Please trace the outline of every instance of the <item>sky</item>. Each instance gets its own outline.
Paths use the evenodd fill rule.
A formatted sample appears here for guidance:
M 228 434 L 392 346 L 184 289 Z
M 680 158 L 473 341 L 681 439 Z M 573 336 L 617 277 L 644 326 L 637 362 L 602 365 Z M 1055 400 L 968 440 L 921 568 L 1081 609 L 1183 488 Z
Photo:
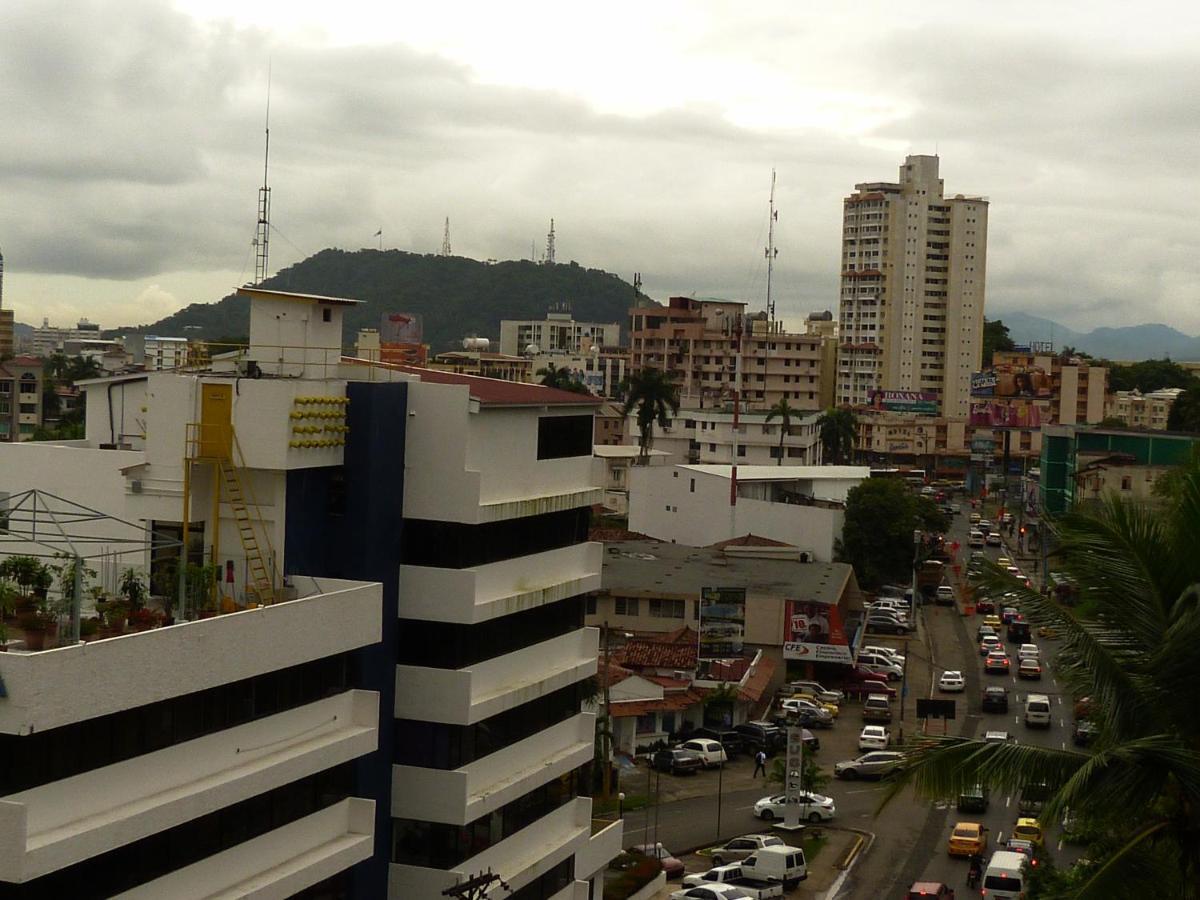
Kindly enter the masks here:
M 484 260 L 539 257 L 554 217 L 558 259 L 643 279 L 644 291 L 661 301 L 676 293 L 764 302 L 770 171 L 777 171 L 777 258 L 772 287 L 781 316 L 796 326 L 809 311 L 836 307 L 842 200 L 859 181 L 894 180 L 906 154 L 938 154 L 947 191 L 991 199 L 986 315 L 1020 310 L 1052 318 L 1077 330 L 1157 321 L 1200 334 L 1200 242 L 1194 189 L 1200 144 L 1200 10 L 1196 3 L 1038 2 L 802 3 L 792 2 L 420 3 L 194 0 L 6 0 L 0 6 L 0 245 L 5 261 L 4 302 L 24 322 L 68 324 L 82 315 L 107 327 L 151 322 L 190 303 L 215 301 L 251 278 L 269 79 L 273 272 L 327 247 L 439 251 L 448 216 L 454 253 Z

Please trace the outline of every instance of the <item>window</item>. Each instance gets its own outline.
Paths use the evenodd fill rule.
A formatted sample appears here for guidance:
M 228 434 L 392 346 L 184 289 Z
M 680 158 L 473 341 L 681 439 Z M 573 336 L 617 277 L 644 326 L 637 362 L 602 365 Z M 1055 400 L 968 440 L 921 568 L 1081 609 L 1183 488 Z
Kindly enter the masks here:
M 615 597 L 615 611 L 617 615 L 639 616 L 639 602 L 638 598 Z
M 585 615 L 595 615 L 597 612 L 597 598 L 595 594 L 589 594 L 585 600 Z
M 1132 488 L 1132 476 L 1122 476 L 1121 481 L 1121 491 L 1130 491 Z
M 332 310 L 326 307 L 322 309 L 322 321 L 329 324 L 332 320 Z
M 695 478 L 690 478 L 689 493 L 695 493 Z
M 660 730 L 665 733 L 672 734 L 676 731 L 676 721 L 677 713 L 674 711 L 660 713 Z
M 586 456 L 590 456 L 592 452 L 593 417 L 589 415 L 573 415 L 571 416 L 543 416 L 538 418 L 538 437 L 537 456 L 538 460 Z
M 674 618 L 683 619 L 685 615 L 685 601 L 681 599 L 674 599 L 652 598 L 649 602 L 649 616 L 659 618 Z

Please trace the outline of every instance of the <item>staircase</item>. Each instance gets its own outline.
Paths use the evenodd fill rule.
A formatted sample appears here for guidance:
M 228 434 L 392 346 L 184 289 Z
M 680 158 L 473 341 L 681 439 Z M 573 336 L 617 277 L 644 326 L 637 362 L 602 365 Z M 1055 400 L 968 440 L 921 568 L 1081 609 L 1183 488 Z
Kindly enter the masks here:
M 251 585 L 246 588 L 248 592 L 252 591 L 257 597 L 257 602 L 264 605 L 273 603 L 275 599 L 275 585 L 270 565 L 258 538 L 246 499 L 238 468 L 228 459 L 220 459 L 219 464 L 223 497 L 230 505 L 245 555 L 248 575 Z

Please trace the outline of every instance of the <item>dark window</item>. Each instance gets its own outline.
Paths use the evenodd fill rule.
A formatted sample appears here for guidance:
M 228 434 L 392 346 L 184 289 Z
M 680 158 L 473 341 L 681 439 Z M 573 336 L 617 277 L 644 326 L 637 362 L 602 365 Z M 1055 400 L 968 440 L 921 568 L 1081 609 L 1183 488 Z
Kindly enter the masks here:
M 573 545 L 587 540 L 591 509 L 585 507 L 477 525 L 427 520 L 405 519 L 403 529 L 402 562 L 406 564 L 459 569 L 477 566 Z
M 591 594 L 586 597 L 585 602 L 585 615 L 595 615 L 597 612 L 597 598 L 595 594 Z
M 573 882 L 574 856 L 570 856 L 536 879 L 513 893 L 502 895 L 508 900 L 548 900 Z
M 322 308 L 322 322 L 328 323 L 332 321 L 332 310 L 328 308 Z
M 24 736 L 0 735 L 0 796 L 61 780 L 341 693 L 349 688 L 352 681 L 348 656 L 334 656 L 198 692 Z
M 537 456 L 539 460 L 571 457 L 588 456 L 592 454 L 593 419 L 592 415 L 574 415 L 572 416 L 544 416 L 538 418 L 538 437 Z
M 396 747 L 393 760 L 398 764 L 443 770 L 456 769 L 496 752 L 579 714 L 588 689 L 585 682 L 578 682 L 469 726 L 463 726 L 404 719 L 395 720 Z
M 458 669 L 546 641 L 583 627 L 583 603 L 578 596 L 474 625 L 407 619 L 399 619 L 398 664 L 448 669 Z
M 90 898 L 109 897 L 141 885 L 337 803 L 351 795 L 353 780 L 352 766 L 348 764 L 289 784 L 23 884 L 0 883 L 0 900 L 58 900 L 62 898 Z M 308 896 L 330 898 L 346 895 L 327 893 Z

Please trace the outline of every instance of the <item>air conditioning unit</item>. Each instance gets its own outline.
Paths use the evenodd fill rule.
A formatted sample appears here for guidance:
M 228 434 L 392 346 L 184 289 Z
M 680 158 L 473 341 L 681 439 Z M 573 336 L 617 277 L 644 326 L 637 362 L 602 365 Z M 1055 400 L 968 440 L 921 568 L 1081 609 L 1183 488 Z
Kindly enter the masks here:
M 143 492 L 143 482 L 139 479 L 135 479 L 130 482 L 131 493 L 140 494 Z
M 248 359 L 243 359 L 238 362 L 237 366 L 239 375 L 251 378 L 260 378 L 262 375 L 262 371 L 256 360 Z

